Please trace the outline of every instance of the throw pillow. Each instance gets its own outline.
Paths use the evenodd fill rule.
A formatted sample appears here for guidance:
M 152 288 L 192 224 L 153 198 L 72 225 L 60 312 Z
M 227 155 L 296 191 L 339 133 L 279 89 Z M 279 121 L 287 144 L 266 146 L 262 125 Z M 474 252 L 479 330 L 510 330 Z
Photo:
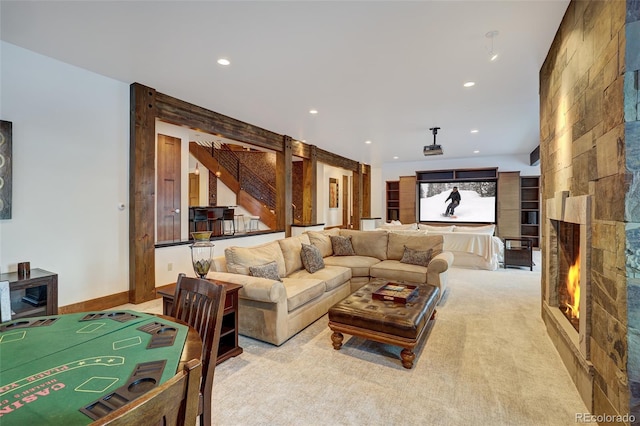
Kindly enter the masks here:
M 324 268 L 325 266 L 322 255 L 319 249 L 313 245 L 307 244 L 302 243 L 302 248 L 300 256 L 304 267 L 309 273 L 314 273 Z
M 402 258 L 399 262 L 416 265 L 427 267 L 432 257 L 432 250 L 421 251 L 415 250 L 405 246 L 404 249 L 404 253 Z
M 332 245 L 333 253 L 336 256 L 341 256 L 356 255 L 352 245 L 351 236 L 330 236 Z
M 281 281 L 278 272 L 278 267 L 277 262 L 273 261 L 266 264 L 257 266 L 249 266 L 249 275 L 256 277 L 259 277 L 269 279 L 276 281 Z

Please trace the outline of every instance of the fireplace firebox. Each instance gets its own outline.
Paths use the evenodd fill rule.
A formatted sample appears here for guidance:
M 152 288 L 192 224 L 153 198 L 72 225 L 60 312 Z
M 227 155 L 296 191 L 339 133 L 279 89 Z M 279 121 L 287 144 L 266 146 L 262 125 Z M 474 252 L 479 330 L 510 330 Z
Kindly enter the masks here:
M 557 261 L 558 269 L 557 278 L 558 282 L 556 288 L 558 295 L 558 308 L 570 322 L 577 332 L 579 332 L 580 302 L 580 292 L 581 288 L 580 271 L 580 225 L 573 223 L 561 221 L 553 221 L 556 229 L 557 241 Z

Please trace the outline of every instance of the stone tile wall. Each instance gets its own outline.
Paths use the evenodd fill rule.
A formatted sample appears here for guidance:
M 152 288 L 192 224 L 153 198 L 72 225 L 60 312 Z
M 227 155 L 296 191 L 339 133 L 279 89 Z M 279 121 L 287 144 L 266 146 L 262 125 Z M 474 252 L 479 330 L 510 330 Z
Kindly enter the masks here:
M 627 288 L 626 289 L 628 324 L 628 354 L 627 365 L 628 377 L 631 395 L 630 409 L 636 418 L 636 422 L 640 423 L 640 95 L 639 91 L 640 85 L 640 1 L 628 1 L 627 5 L 625 30 L 626 42 L 624 85 L 624 109 L 626 164 L 629 185 L 625 199 L 626 241 L 625 247 L 626 253 Z
M 540 109 L 542 196 L 544 205 L 558 191 L 570 191 L 571 196 L 591 194 L 593 201 L 591 229 L 592 253 L 591 257 L 592 313 L 591 360 L 594 366 L 593 410 L 595 414 L 634 414 L 639 421 L 638 402 L 640 395 L 640 334 L 640 274 L 630 255 L 637 252 L 640 256 L 640 198 L 636 186 L 640 187 L 637 175 L 640 170 L 640 141 L 638 127 L 638 64 L 640 60 L 639 1 L 622 1 L 571 1 L 540 73 Z M 543 258 L 543 265 L 549 265 L 549 259 Z

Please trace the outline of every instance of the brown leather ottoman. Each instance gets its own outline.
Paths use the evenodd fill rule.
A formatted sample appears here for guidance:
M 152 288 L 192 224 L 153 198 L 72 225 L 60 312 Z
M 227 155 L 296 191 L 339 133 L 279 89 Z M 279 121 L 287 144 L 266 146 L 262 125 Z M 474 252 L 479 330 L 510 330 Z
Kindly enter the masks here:
M 334 349 L 339 350 L 342 344 L 344 333 L 402 347 L 401 356 L 403 366 L 408 369 L 412 368 L 415 357 L 413 350 L 420 340 L 427 327 L 429 321 L 435 319 L 439 288 L 426 284 L 413 284 L 419 286 L 419 295 L 405 304 L 372 299 L 372 293 L 390 281 L 380 279 L 372 281 L 329 309 L 329 327 L 333 332 L 331 337 Z

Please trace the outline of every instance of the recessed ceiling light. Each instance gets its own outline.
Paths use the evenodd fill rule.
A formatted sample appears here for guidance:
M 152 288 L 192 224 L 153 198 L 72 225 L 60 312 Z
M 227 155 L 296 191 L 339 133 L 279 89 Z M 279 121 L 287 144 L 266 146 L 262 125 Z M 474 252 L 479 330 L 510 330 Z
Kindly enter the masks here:
M 393 156 L 393 159 L 397 159 L 400 157 L 396 156 Z
M 217 60 L 217 63 L 224 66 L 230 65 L 230 61 L 228 59 L 224 58 L 221 58 Z
M 473 129 L 469 132 L 472 133 L 477 133 L 480 131 L 477 129 Z
M 471 87 L 475 85 L 475 82 L 471 81 L 467 81 L 469 82 L 465 82 L 463 86 L 469 88 L 467 87 Z
M 369 140 L 365 141 L 365 144 L 369 144 L 373 143 Z
M 477 154 L 481 151 L 477 150 L 474 150 L 473 153 L 475 154 Z
M 318 110 L 314 109 L 310 109 L 309 112 L 311 114 L 318 114 Z

